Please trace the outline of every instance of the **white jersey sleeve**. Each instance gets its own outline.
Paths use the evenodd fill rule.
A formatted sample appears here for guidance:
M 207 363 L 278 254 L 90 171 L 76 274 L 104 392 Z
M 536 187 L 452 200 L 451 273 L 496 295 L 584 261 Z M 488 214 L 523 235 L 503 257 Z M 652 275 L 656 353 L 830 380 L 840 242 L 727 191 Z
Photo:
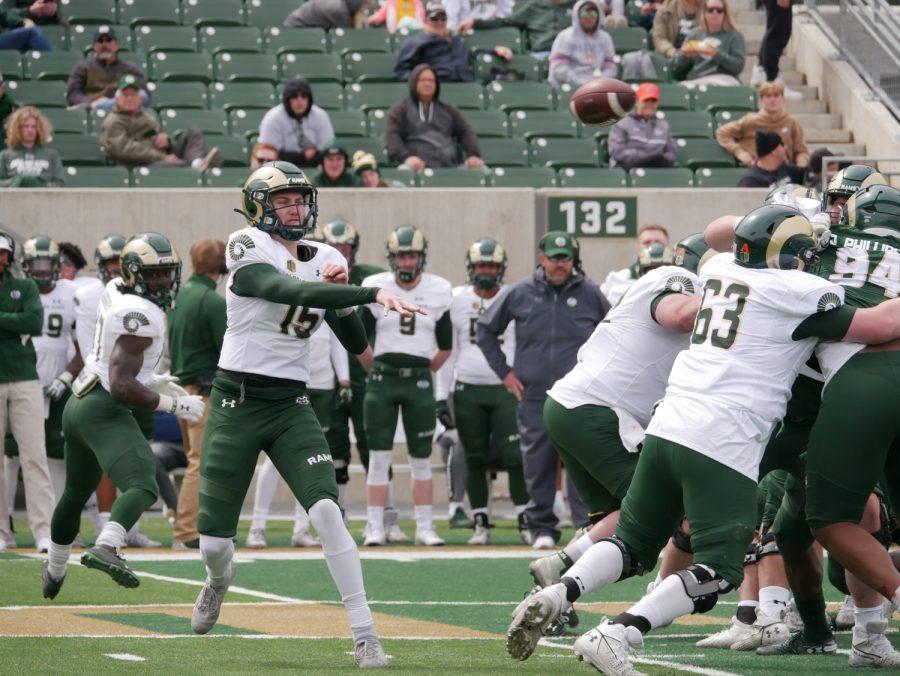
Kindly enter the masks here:
M 350 382 L 349 363 L 349 355 L 346 349 L 334 333 L 329 328 L 330 338 L 330 345 L 331 349 L 330 354 L 331 363 L 334 370 L 335 376 L 339 382 Z
M 74 299 L 75 305 L 75 336 L 82 359 L 86 362 L 88 355 L 92 352 L 98 311 L 100 299 L 104 292 L 104 284 L 98 279 L 94 279 L 95 284 L 85 284 L 77 288 Z
M 601 292 L 607 299 L 611 306 L 615 306 L 627 290 L 635 282 L 635 278 L 632 268 L 628 267 L 620 270 L 609 272 L 606 278 L 600 287 Z
M 33 338 L 33 343 L 36 351 L 38 376 L 43 386 L 49 385 L 58 375 L 64 371 L 70 360 L 69 352 L 74 340 L 75 308 L 75 286 L 67 280 L 59 280 L 49 293 L 41 294 L 40 298 L 44 311 L 43 330 L 40 336 Z

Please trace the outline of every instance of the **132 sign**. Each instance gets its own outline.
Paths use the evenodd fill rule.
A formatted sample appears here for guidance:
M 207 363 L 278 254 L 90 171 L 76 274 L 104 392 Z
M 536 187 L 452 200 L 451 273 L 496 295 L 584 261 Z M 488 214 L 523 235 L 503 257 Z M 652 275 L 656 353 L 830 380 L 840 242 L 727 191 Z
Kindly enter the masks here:
M 550 230 L 564 230 L 568 233 L 581 237 L 627 238 L 636 236 L 637 210 L 637 199 L 632 197 L 589 198 L 573 197 L 549 197 L 548 202 L 548 224 Z

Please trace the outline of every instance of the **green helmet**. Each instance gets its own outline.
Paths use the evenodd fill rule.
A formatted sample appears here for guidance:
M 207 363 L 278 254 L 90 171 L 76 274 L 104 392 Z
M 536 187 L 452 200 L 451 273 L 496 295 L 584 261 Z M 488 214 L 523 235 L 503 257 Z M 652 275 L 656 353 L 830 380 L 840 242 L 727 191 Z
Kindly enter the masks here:
M 710 247 L 706 242 L 703 233 L 695 233 L 684 238 L 675 245 L 674 257 L 673 264 L 683 268 L 695 274 L 699 274 L 700 269 L 711 257 L 716 256 L 718 252 Z
M 871 185 L 851 196 L 843 208 L 843 214 L 842 222 L 867 233 L 879 236 L 900 237 L 900 191 L 890 185 Z
M 273 233 L 287 240 L 298 241 L 315 229 L 317 217 L 317 191 L 300 169 L 290 162 L 276 161 L 265 164 L 250 175 L 243 186 L 242 212 L 250 225 L 268 233 Z M 285 226 L 276 210 L 271 204 L 270 198 L 274 194 L 281 191 L 300 192 L 306 212 L 301 225 Z
M 734 250 L 736 263 L 744 267 L 762 269 L 769 268 L 786 270 L 795 269 L 804 270 L 816 263 L 816 241 L 811 223 L 804 215 L 794 208 L 783 205 L 766 205 L 750 212 L 735 226 L 734 237 Z
M 671 265 L 674 259 L 674 255 L 671 248 L 659 242 L 653 242 L 639 251 L 638 260 L 638 265 L 641 276 L 651 270 L 666 265 Z
M 764 201 L 765 205 L 778 204 L 794 207 L 810 218 L 821 211 L 821 196 L 815 189 L 797 184 L 785 184 L 774 188 L 768 193 Z
M 495 239 L 488 237 L 482 237 L 475 241 L 468 249 L 465 256 L 465 263 L 467 271 L 468 283 L 488 292 L 501 284 L 508 265 L 507 255 L 503 246 Z M 495 264 L 499 266 L 497 273 L 488 275 L 475 273 L 475 264 Z
M 829 211 L 835 198 L 841 197 L 848 198 L 855 193 L 870 185 L 883 184 L 888 184 L 887 179 L 872 166 L 854 164 L 834 174 L 830 180 L 823 196 L 822 211 Z
M 119 234 L 108 234 L 102 239 L 98 243 L 94 253 L 94 259 L 95 263 L 98 267 L 98 273 L 99 277 L 104 284 L 108 283 L 112 277 L 105 264 L 113 260 L 119 260 L 122 250 L 126 243 L 126 238 Z
M 121 252 L 120 258 L 121 266 L 121 275 L 126 288 L 137 295 L 145 298 L 164 309 L 171 308 L 180 283 L 181 263 L 180 257 L 166 237 L 155 232 L 147 232 L 136 235 L 128 240 Z
M 400 226 L 393 231 L 389 237 L 386 247 L 386 254 L 390 268 L 402 282 L 411 282 L 419 276 L 425 267 L 427 252 L 427 240 L 419 230 L 412 226 Z M 416 268 L 412 271 L 399 269 L 395 261 L 395 256 L 400 253 L 419 253 L 419 259 Z
M 40 288 L 52 288 L 58 279 L 60 270 L 60 251 L 58 246 L 48 235 L 38 235 L 25 241 L 22 246 L 22 267 L 26 276 L 35 281 Z M 48 262 L 35 265 L 40 261 Z
M 357 229 L 349 223 L 340 219 L 330 221 L 323 228 L 324 241 L 332 246 L 339 244 L 351 246 L 351 254 L 348 262 L 352 266 L 355 262 L 356 254 L 359 246 L 360 240 Z

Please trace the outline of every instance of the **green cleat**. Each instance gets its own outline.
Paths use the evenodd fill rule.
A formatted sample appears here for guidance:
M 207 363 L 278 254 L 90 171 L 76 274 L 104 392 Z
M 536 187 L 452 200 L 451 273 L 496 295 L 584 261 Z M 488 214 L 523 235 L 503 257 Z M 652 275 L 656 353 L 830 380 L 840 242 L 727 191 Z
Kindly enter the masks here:
M 128 588 L 137 588 L 140 583 L 138 576 L 127 566 L 124 559 L 118 555 L 114 548 L 104 545 L 96 545 L 84 553 L 81 558 L 81 564 L 87 568 L 97 569 L 109 575 L 119 585 Z
M 461 507 L 458 507 L 450 518 L 449 521 L 449 527 L 452 529 L 470 529 L 474 528 L 474 522 L 465 512 Z
M 825 655 L 836 654 L 837 648 L 834 638 L 830 635 L 825 641 L 813 641 L 806 638 L 803 631 L 797 631 L 792 633 L 788 639 L 780 643 L 757 648 L 756 654 L 765 656 L 780 655 Z
M 43 597 L 47 599 L 54 599 L 58 594 L 61 588 L 65 578 L 65 575 L 58 579 L 52 577 L 49 573 L 48 569 L 49 563 L 45 561 L 42 568 L 42 585 Z

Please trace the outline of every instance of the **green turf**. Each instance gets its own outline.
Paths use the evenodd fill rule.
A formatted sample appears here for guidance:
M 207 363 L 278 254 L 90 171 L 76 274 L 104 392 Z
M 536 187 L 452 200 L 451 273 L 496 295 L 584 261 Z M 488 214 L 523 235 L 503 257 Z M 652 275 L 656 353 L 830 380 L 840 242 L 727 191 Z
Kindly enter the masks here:
M 79 616 L 113 622 L 162 634 L 175 635 L 183 635 L 191 633 L 190 619 L 162 613 L 78 613 Z M 254 635 L 260 633 L 255 631 L 243 628 L 232 627 L 218 623 L 209 633 L 227 635 Z

